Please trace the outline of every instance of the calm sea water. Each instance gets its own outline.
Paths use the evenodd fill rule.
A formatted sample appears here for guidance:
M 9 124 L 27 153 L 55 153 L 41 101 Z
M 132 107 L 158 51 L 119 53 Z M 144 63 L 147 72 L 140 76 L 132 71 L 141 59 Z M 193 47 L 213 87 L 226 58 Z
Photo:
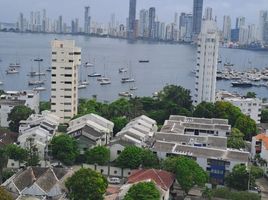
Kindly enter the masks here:
M 30 61 L 37 57 L 42 57 L 44 61 L 41 66 L 41 71 L 45 72 L 50 65 L 50 41 L 54 39 L 73 39 L 82 49 L 82 63 L 90 61 L 95 63 L 95 68 L 90 68 L 80 67 L 80 74 L 82 80 L 87 79 L 90 84 L 86 89 L 79 90 L 79 96 L 83 98 L 90 98 L 96 94 L 99 101 L 112 101 L 118 98 L 118 92 L 128 91 L 130 87 L 134 86 L 138 88 L 136 91 L 132 91 L 133 94 L 139 96 L 151 96 L 153 92 L 158 91 L 168 84 L 172 84 L 181 85 L 186 88 L 193 90 L 194 86 L 194 76 L 190 73 L 195 66 L 195 61 L 196 51 L 193 46 L 187 45 L 140 42 L 130 43 L 125 40 L 102 38 L 93 38 L 80 36 L 33 34 L 0 33 L 0 63 L 0 80 L 5 83 L 0 88 L 6 90 L 20 90 L 31 89 L 32 87 L 28 86 L 28 81 L 33 79 L 26 75 L 32 70 L 38 71 L 37 63 Z M 224 49 L 220 49 L 220 54 L 223 62 L 229 61 L 235 64 L 234 69 L 243 70 L 254 67 L 259 68 L 268 67 L 268 53 L 240 50 Z M 268 88 L 254 88 L 246 89 L 232 88 L 230 82 L 224 81 L 220 81 L 217 85 L 217 89 L 224 89 L 230 91 L 235 91 L 244 95 L 248 91 L 255 91 L 259 97 L 268 97 Z M 121 84 L 121 79 L 124 75 L 118 73 L 118 69 L 122 67 L 129 68 L 130 73 L 136 81 L 135 85 L 131 84 Z M 94 72 L 94 71 L 105 75 L 111 78 L 112 85 L 101 86 L 95 78 L 90 78 L 86 75 Z M 48 89 L 40 94 L 43 100 L 49 100 L 50 96 L 50 73 L 46 72 L 46 76 L 40 78 L 46 80 L 45 87 Z M 7 75 L 6 72 L 10 62 L 20 61 L 19 74 Z M 142 59 L 150 60 L 150 63 L 138 63 Z

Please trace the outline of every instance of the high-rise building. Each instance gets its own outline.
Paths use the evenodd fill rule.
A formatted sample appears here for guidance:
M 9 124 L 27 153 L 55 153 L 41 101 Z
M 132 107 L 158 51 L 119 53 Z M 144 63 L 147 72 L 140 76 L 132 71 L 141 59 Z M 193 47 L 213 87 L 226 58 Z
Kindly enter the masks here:
M 201 33 L 199 34 L 198 39 L 197 56 L 196 77 L 195 96 L 194 101 L 195 105 L 196 105 L 204 101 L 207 102 L 215 102 L 216 82 L 217 69 L 218 59 L 219 41 L 219 37 L 216 22 L 211 20 L 209 21 L 203 21 Z
M 192 29 L 194 37 L 199 35 L 198 34 L 200 33 L 201 29 L 202 18 L 203 8 L 203 0 L 193 0 L 193 29 Z
M 63 17 L 60 15 L 57 22 L 57 31 L 55 32 L 59 33 L 63 33 Z
M 213 11 L 211 7 L 206 7 L 205 12 L 205 14 L 204 19 L 207 20 L 212 20 L 213 18 L 212 13 Z
M 155 7 L 151 7 L 149 10 L 149 37 L 150 39 L 154 39 L 155 29 L 155 25 L 156 11 Z
M 75 46 L 75 41 L 71 40 L 66 40 L 62 41 L 58 40 L 51 41 L 52 51 L 52 62 L 51 67 L 52 65 L 51 80 L 51 111 L 60 118 L 61 123 L 66 123 L 77 114 L 78 98 L 78 66 L 81 65 L 81 49 Z
M 231 39 L 231 17 L 229 16 L 224 16 L 223 23 L 223 37 L 225 41 L 230 41 Z
M 135 33 L 135 29 L 136 13 L 136 0 L 130 0 L 129 3 L 129 10 L 128 25 L 128 38 L 130 39 L 134 39 Z
M 265 42 L 268 43 L 268 10 L 264 11 L 260 11 L 259 26 L 259 31 L 258 36 L 260 37 L 258 37 L 261 42 Z
M 193 19 L 193 15 L 192 14 L 182 13 L 181 12 L 180 18 L 179 35 L 179 39 L 182 41 L 186 42 L 190 42 L 192 38 Z
M 139 28 L 139 36 L 142 37 L 148 37 L 148 32 L 149 28 L 148 30 L 149 24 L 149 11 L 144 9 L 143 8 L 140 12 Z
M 90 9 L 90 7 L 88 6 L 85 7 L 84 18 L 84 33 L 86 34 L 90 34 L 91 24 Z
M 243 26 L 245 26 L 245 17 L 240 17 L 242 16 L 236 18 L 236 29 L 238 29 Z
M 19 18 L 18 28 L 20 32 L 24 32 L 25 31 L 24 18 L 23 13 L 20 13 Z

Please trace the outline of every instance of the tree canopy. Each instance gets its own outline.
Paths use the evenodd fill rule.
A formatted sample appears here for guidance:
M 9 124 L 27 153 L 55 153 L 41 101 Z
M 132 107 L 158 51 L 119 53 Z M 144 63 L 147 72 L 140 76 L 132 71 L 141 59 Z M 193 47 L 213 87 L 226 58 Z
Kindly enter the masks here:
M 249 98 L 256 98 L 256 93 L 254 92 L 247 92 L 246 96 L 244 97 Z
M 261 115 L 261 123 L 268 123 L 268 109 L 264 109 L 266 110 L 262 110 Z
M 128 192 L 124 198 L 124 200 L 159 200 L 160 198 L 160 193 L 153 182 L 141 182 L 134 185 L 130 188 Z
M 156 155 L 154 154 L 149 150 L 144 149 L 134 146 L 127 146 L 120 154 L 116 161 L 116 162 L 119 167 L 125 168 L 129 168 L 134 169 L 140 167 L 138 166 L 142 166 L 146 168 L 149 167 L 156 167 L 158 164 L 158 159 Z
M 244 139 L 243 141 L 244 135 L 239 129 L 235 128 L 233 128 L 231 134 L 228 138 L 227 143 L 228 148 L 232 148 L 237 149 L 245 148 L 245 142 Z
M 34 113 L 31 109 L 23 105 L 18 105 L 20 106 L 15 106 L 8 115 L 8 119 L 6 120 L 10 121 L 9 126 L 10 130 L 16 132 L 20 131 L 19 130 L 19 122 L 22 120 L 26 120 L 30 115 Z
M 13 200 L 12 196 L 1 186 L 0 187 L 0 199 L 3 200 Z
M 10 144 L 5 147 L 7 155 L 9 158 L 17 161 L 22 162 L 27 160 L 28 154 L 27 150 L 24 149 L 14 144 Z
M 226 177 L 226 182 L 228 187 L 238 190 L 244 191 L 248 189 L 249 174 L 245 165 L 235 165 L 231 173 Z
M 52 154 L 55 159 L 57 159 L 67 165 L 72 165 L 74 162 L 76 158 L 79 153 L 77 143 L 77 141 L 73 138 L 67 135 L 63 134 L 62 135 L 56 136 L 53 138 L 51 142 Z
M 196 185 L 200 186 L 204 186 L 205 184 L 208 180 L 208 176 L 206 172 L 193 160 L 189 158 L 185 157 L 171 157 L 164 160 L 163 167 L 166 170 L 172 172 L 176 174 L 176 178 L 181 187 L 184 191 L 187 194 L 192 187 Z
M 81 169 L 74 173 L 73 177 L 68 178 L 65 184 L 68 190 L 69 191 L 68 196 L 71 200 L 104 200 L 103 196 L 108 186 L 108 183 L 105 177 L 99 173 L 93 170 L 89 169 L 81 168 Z
M 95 164 L 95 163 L 99 165 L 104 165 L 108 163 L 110 159 L 110 150 L 107 148 L 103 146 L 98 146 L 86 151 L 85 154 L 86 162 L 89 164 Z
M 253 136 L 255 136 L 257 132 L 257 128 L 256 123 L 254 120 L 249 117 L 245 115 L 240 116 L 238 119 L 237 119 L 234 127 L 238 129 L 245 135 L 244 138 L 244 139 L 249 140 L 251 140 Z

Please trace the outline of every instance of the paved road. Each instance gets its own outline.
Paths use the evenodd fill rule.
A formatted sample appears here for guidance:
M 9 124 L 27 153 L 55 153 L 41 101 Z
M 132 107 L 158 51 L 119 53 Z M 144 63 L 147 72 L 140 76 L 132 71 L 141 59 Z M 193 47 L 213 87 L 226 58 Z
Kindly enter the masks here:
M 257 184 L 261 189 L 262 193 L 260 194 L 262 194 L 262 198 L 260 199 L 264 200 L 268 200 L 268 183 L 267 179 L 263 178 L 260 178 L 262 179 L 258 179 L 256 182 Z

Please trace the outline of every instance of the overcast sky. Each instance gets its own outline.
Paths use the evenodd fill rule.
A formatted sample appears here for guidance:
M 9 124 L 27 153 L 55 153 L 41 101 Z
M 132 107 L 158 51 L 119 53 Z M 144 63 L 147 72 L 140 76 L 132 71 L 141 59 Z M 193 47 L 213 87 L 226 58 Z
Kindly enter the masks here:
M 0 0 L 0 22 L 15 22 L 17 19 L 20 12 L 24 13 L 25 17 L 29 18 L 29 12 L 38 10 L 47 9 L 47 15 L 52 18 L 56 18 L 60 15 L 63 15 L 63 20 L 69 23 L 71 19 L 78 17 L 82 20 L 83 18 L 84 6 L 88 4 L 91 8 L 91 12 L 92 20 L 104 23 L 108 22 L 112 13 L 115 13 L 117 22 L 125 23 L 128 12 L 128 8 L 129 0 Z M 213 15 L 217 15 L 220 26 L 222 22 L 223 15 L 231 15 L 232 17 L 233 25 L 236 16 L 246 16 L 246 23 L 258 23 L 259 10 L 268 10 L 268 0 L 204 0 L 204 7 L 213 7 Z M 173 21 L 175 12 L 192 12 L 192 0 L 137 0 L 137 18 L 138 16 L 138 11 L 143 8 L 148 8 L 152 6 L 156 7 L 157 16 L 160 21 L 169 22 Z

